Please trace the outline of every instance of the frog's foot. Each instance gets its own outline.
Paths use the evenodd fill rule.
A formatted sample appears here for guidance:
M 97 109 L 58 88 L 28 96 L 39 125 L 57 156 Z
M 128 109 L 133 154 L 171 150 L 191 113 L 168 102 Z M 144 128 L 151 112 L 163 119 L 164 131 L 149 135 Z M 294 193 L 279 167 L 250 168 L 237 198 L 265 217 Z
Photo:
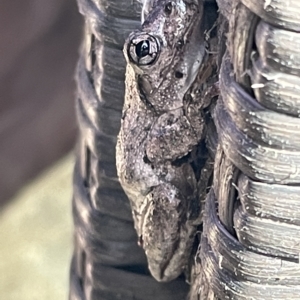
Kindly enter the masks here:
M 165 183 L 156 187 L 147 195 L 146 200 L 147 204 L 144 211 L 140 240 L 146 254 L 150 271 L 153 277 L 159 281 L 166 282 L 174 279 L 180 275 L 187 266 L 189 256 L 191 252 L 197 227 L 189 222 L 187 214 L 187 203 L 190 199 L 183 199 L 179 191 L 173 185 Z

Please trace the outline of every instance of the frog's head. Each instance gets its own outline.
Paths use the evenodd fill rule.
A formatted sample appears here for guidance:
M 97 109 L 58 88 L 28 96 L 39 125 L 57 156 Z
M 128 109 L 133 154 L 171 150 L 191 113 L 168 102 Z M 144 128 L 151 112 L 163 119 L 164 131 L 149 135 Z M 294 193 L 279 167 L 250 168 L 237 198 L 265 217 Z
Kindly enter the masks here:
M 184 95 L 195 79 L 203 58 L 205 50 L 204 45 L 203 31 L 201 26 L 202 22 L 202 13 L 203 7 L 202 0 L 180 0 L 168 1 L 148 0 L 144 6 L 144 20 L 141 31 L 136 31 L 131 33 L 125 44 L 124 52 L 128 62 L 133 68 L 138 78 L 138 87 L 146 98 L 157 111 L 165 111 L 181 107 Z
M 173 14 L 173 16 L 177 13 L 178 15 L 178 11 L 175 11 L 179 8 L 181 11 L 185 9 L 189 5 L 199 5 L 200 0 L 172 0 L 174 1 L 166 0 L 144 0 L 143 3 L 142 16 L 141 20 L 143 24 L 148 18 L 149 20 L 149 15 L 152 13 L 155 8 L 159 8 L 161 11 L 163 8 L 165 15 L 169 15 Z

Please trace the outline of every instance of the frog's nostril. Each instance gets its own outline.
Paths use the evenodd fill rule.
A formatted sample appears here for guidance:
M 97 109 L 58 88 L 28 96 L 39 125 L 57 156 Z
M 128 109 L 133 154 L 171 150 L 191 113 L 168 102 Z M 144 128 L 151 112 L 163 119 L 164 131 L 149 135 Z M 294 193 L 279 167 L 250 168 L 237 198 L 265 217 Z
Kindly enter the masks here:
M 177 71 L 175 72 L 175 76 L 178 80 L 179 79 L 183 78 L 183 73 L 179 71 Z
M 167 16 L 168 15 L 169 16 L 172 12 L 173 7 L 172 2 L 168 2 L 165 6 L 164 10 Z

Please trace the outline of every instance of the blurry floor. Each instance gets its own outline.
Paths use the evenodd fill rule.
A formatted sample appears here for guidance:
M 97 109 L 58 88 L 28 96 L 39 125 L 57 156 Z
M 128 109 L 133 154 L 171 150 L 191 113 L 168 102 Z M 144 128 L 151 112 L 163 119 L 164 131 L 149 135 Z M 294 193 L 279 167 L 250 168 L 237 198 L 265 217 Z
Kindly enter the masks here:
M 76 137 L 76 127 L 74 103 L 75 93 L 74 71 L 78 57 L 78 49 L 82 34 L 82 17 L 79 15 L 76 0 L 24 0 L 18 1 L 0 0 L 0 107 L 0 206 L 5 203 L 26 183 L 67 153 L 73 148 Z
M 42 174 L 39 178 L 20 191 L 13 201 L 0 212 L 0 299 L 7 300 L 66 300 L 68 293 L 68 279 L 69 265 L 72 248 L 72 233 L 71 200 L 72 191 L 71 180 L 73 165 L 73 155 L 69 155 Z

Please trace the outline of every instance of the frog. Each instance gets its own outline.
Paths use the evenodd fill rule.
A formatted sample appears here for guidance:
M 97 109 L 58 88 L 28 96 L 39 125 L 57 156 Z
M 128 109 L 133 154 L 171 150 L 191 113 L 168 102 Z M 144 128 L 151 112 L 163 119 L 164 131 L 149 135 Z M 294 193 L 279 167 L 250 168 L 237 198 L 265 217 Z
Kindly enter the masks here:
M 171 281 L 187 270 L 197 230 L 201 222 L 201 202 L 198 196 L 199 178 L 205 177 L 203 184 L 207 184 L 208 176 L 201 176 L 198 162 L 207 173 L 211 168 L 205 164 L 207 158 L 205 154 L 199 160 L 199 153 L 203 151 L 206 127 L 205 110 L 209 105 L 209 101 L 204 101 L 199 87 L 203 87 L 205 79 L 203 75 L 208 68 L 208 62 L 202 21 L 203 9 L 203 0 L 149 0 L 144 3 L 141 29 L 131 33 L 125 42 L 123 51 L 126 61 L 125 97 L 120 130 L 117 140 L 116 153 L 116 163 L 119 180 L 130 201 L 134 223 L 139 245 L 144 249 L 151 274 L 157 281 L 164 282 Z

